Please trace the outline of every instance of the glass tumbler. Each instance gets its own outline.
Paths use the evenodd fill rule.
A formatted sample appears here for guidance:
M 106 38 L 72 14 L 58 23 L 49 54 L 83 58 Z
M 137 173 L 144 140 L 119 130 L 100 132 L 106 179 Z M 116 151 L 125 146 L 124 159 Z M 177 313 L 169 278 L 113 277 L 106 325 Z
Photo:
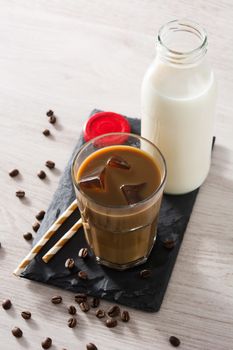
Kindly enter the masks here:
M 153 247 L 156 237 L 158 219 L 162 196 L 166 179 L 166 166 L 164 158 L 158 148 L 152 143 L 144 138 L 134 134 L 122 133 L 110 133 L 95 138 L 83 145 L 74 158 L 72 166 L 72 177 L 83 224 L 86 239 L 88 244 L 95 256 L 98 263 L 119 270 L 123 270 L 145 262 L 147 259 Z M 85 159 L 93 153 L 107 146 L 124 145 L 140 149 L 150 154 L 153 158 L 158 168 L 160 175 L 160 183 L 158 187 L 149 197 L 133 204 L 117 206 L 107 205 L 102 205 L 86 195 L 79 186 L 77 179 L 77 173 L 80 166 Z

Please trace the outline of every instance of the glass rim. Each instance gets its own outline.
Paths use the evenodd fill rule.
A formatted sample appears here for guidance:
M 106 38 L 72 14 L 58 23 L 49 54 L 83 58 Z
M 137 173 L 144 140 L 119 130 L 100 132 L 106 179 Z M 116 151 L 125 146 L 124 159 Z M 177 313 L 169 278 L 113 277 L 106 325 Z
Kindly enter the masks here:
M 141 205 L 147 202 L 155 196 L 161 190 L 165 183 L 167 176 L 167 167 L 165 159 L 163 155 L 159 149 L 155 144 L 143 137 L 139 135 L 133 133 L 117 132 L 111 132 L 113 133 L 108 133 L 98 136 L 83 144 L 77 152 L 74 157 L 72 161 L 71 168 L 71 173 L 73 184 L 85 198 L 92 202 L 96 205 L 103 208 L 103 207 L 113 209 L 117 209 L 119 210 L 129 208 L 133 208 Z M 136 203 L 131 204 L 119 205 L 103 205 L 84 193 L 78 184 L 75 177 L 74 172 L 74 168 L 77 158 L 83 150 L 95 141 L 105 137 L 114 136 L 118 136 L 123 136 L 134 137 L 144 141 L 151 145 L 156 151 L 159 155 L 162 161 L 164 168 L 164 173 L 161 177 L 161 182 L 159 186 L 153 191 L 151 195 L 140 201 Z M 135 148 L 135 147 L 128 145 L 124 145 L 131 147 Z M 143 151 L 147 153 L 149 152 Z M 105 146 L 108 147 L 110 146 Z
M 196 22 L 188 19 L 177 19 L 168 22 L 161 26 L 158 32 L 158 40 L 159 44 L 172 54 L 179 55 L 192 55 L 197 52 L 202 50 L 206 46 L 207 42 L 207 33 L 205 29 L 200 25 Z M 194 29 L 196 33 L 190 32 L 197 36 L 201 39 L 201 41 L 200 45 L 199 45 L 193 49 L 188 51 L 177 51 L 170 48 L 165 44 L 163 38 L 162 40 L 162 36 L 165 30 L 170 29 L 169 26 L 175 24 L 176 24 L 180 26 L 184 26 L 183 30 L 185 30 L 185 27 L 190 27 L 190 29 Z

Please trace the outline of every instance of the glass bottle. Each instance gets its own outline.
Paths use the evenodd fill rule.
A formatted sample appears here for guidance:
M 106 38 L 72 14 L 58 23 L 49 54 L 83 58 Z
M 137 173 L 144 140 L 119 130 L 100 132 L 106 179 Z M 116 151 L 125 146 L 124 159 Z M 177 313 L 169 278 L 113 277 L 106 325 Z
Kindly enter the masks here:
M 207 60 L 207 36 L 205 30 L 194 22 L 187 20 L 174 20 L 161 27 L 158 34 L 157 55 L 145 74 L 142 85 L 141 103 L 142 109 L 142 122 L 141 135 L 151 141 L 160 149 L 164 156 L 167 164 L 167 181 L 165 192 L 171 194 L 181 194 L 189 192 L 200 186 L 207 176 L 210 166 L 210 162 L 216 99 L 216 85 L 213 72 Z

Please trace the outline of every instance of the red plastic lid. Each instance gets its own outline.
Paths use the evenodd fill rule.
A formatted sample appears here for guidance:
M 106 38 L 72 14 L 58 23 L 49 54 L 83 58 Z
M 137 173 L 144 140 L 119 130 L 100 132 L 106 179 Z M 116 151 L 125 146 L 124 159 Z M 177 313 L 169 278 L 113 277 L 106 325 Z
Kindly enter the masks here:
M 94 138 L 103 134 L 114 132 L 123 132 L 130 133 L 131 128 L 129 123 L 126 118 L 125 119 L 122 115 L 112 112 L 97 112 L 97 113 L 91 116 L 86 123 L 84 127 L 84 139 L 86 142 Z

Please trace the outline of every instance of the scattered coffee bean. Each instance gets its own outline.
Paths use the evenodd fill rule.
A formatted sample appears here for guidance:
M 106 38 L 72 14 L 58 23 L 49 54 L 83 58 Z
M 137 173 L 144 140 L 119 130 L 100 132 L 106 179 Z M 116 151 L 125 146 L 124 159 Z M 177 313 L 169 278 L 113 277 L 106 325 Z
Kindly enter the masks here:
M 14 327 L 12 330 L 12 334 L 17 338 L 18 338 L 22 337 L 23 333 L 21 329 L 17 327 Z
M 69 319 L 67 325 L 68 323 L 68 327 L 73 328 L 76 326 L 77 322 L 76 318 L 73 318 L 73 317 Z
M 56 122 L 56 117 L 53 115 L 49 117 L 49 121 L 51 124 L 55 124 Z
M 151 271 L 147 269 L 143 269 L 145 270 L 141 270 L 140 273 L 140 277 L 143 279 L 149 278 L 151 275 Z
M 48 337 L 43 341 L 42 341 L 41 345 L 43 349 L 49 349 L 51 347 L 52 343 L 52 339 Z
M 88 249 L 86 248 L 81 248 L 79 251 L 78 256 L 82 258 L 86 258 L 88 255 Z
M 87 301 L 85 302 L 81 302 L 79 305 L 80 308 L 82 310 L 80 311 L 87 312 L 90 310 L 90 307 Z
M 46 177 L 46 173 L 42 170 L 36 175 L 41 179 L 45 179 Z
M 167 249 L 173 249 L 175 245 L 176 242 L 174 240 L 170 239 L 167 239 L 163 241 L 163 246 Z
M 62 297 L 60 296 L 53 296 L 51 300 L 52 303 L 55 304 L 60 304 L 62 301 Z
M 120 314 L 120 310 L 119 306 L 115 305 L 111 307 L 110 307 L 107 313 L 108 315 L 108 316 L 112 317 L 116 317 Z
M 75 301 L 79 304 L 83 302 L 86 302 L 87 300 L 87 295 L 83 293 L 79 293 L 75 295 Z
M 69 314 L 74 315 L 76 314 L 76 310 L 75 306 L 71 305 L 68 307 L 68 310 Z
M 32 226 L 32 227 L 35 233 L 36 232 L 37 232 L 40 227 L 40 224 L 37 222 L 35 222 Z
M 31 312 L 27 311 L 22 311 L 21 314 L 22 317 L 26 320 L 30 319 L 31 317 Z
M 75 265 L 75 263 L 74 259 L 70 258 L 68 258 L 65 262 L 65 266 L 66 268 L 71 270 Z
M 42 220 L 43 220 L 45 213 L 45 211 L 43 210 L 39 211 L 41 212 L 37 212 L 39 213 L 35 216 L 37 220 L 41 221 Z
M 48 117 L 53 116 L 54 112 L 52 110 L 49 110 L 49 112 L 48 110 L 46 114 Z
M 33 237 L 31 233 L 30 232 L 26 232 L 28 233 L 23 234 L 24 239 L 28 241 L 32 239 Z
M 45 164 L 49 169 L 53 169 L 55 167 L 55 163 L 53 161 L 49 160 L 48 161 L 47 160 Z
M 18 190 L 20 191 L 16 191 L 16 195 L 18 198 L 22 198 L 25 197 L 25 191 L 24 191 Z
M 124 322 L 128 322 L 130 319 L 129 312 L 127 311 L 123 311 L 121 315 L 121 320 Z
M 112 318 L 108 318 L 105 322 L 105 323 L 108 328 L 112 328 L 117 326 L 117 320 Z
M 93 299 L 92 297 L 91 303 L 91 307 L 94 308 L 98 307 L 100 303 L 100 299 L 96 297 L 94 297 Z
M 96 344 L 90 343 L 86 345 L 86 349 L 89 350 L 98 350 L 98 348 L 94 345 Z
M 180 345 L 180 341 L 177 337 L 173 336 L 172 335 L 169 339 L 169 343 L 170 342 L 172 346 L 177 347 Z
M 43 133 L 45 136 L 49 136 L 50 134 L 50 130 L 49 129 L 45 129 L 43 132 Z
M 81 279 L 85 280 L 88 279 L 88 274 L 84 271 L 79 271 L 78 273 L 78 277 Z
M 3 299 L 2 305 L 3 309 L 8 310 L 11 308 L 12 304 L 10 299 L 5 299 L 4 301 Z
M 96 317 L 100 319 L 105 317 L 106 315 L 104 310 L 100 309 L 96 310 Z
M 19 174 L 19 170 L 17 169 L 13 169 L 13 170 L 9 172 L 9 176 L 11 177 L 15 177 Z

